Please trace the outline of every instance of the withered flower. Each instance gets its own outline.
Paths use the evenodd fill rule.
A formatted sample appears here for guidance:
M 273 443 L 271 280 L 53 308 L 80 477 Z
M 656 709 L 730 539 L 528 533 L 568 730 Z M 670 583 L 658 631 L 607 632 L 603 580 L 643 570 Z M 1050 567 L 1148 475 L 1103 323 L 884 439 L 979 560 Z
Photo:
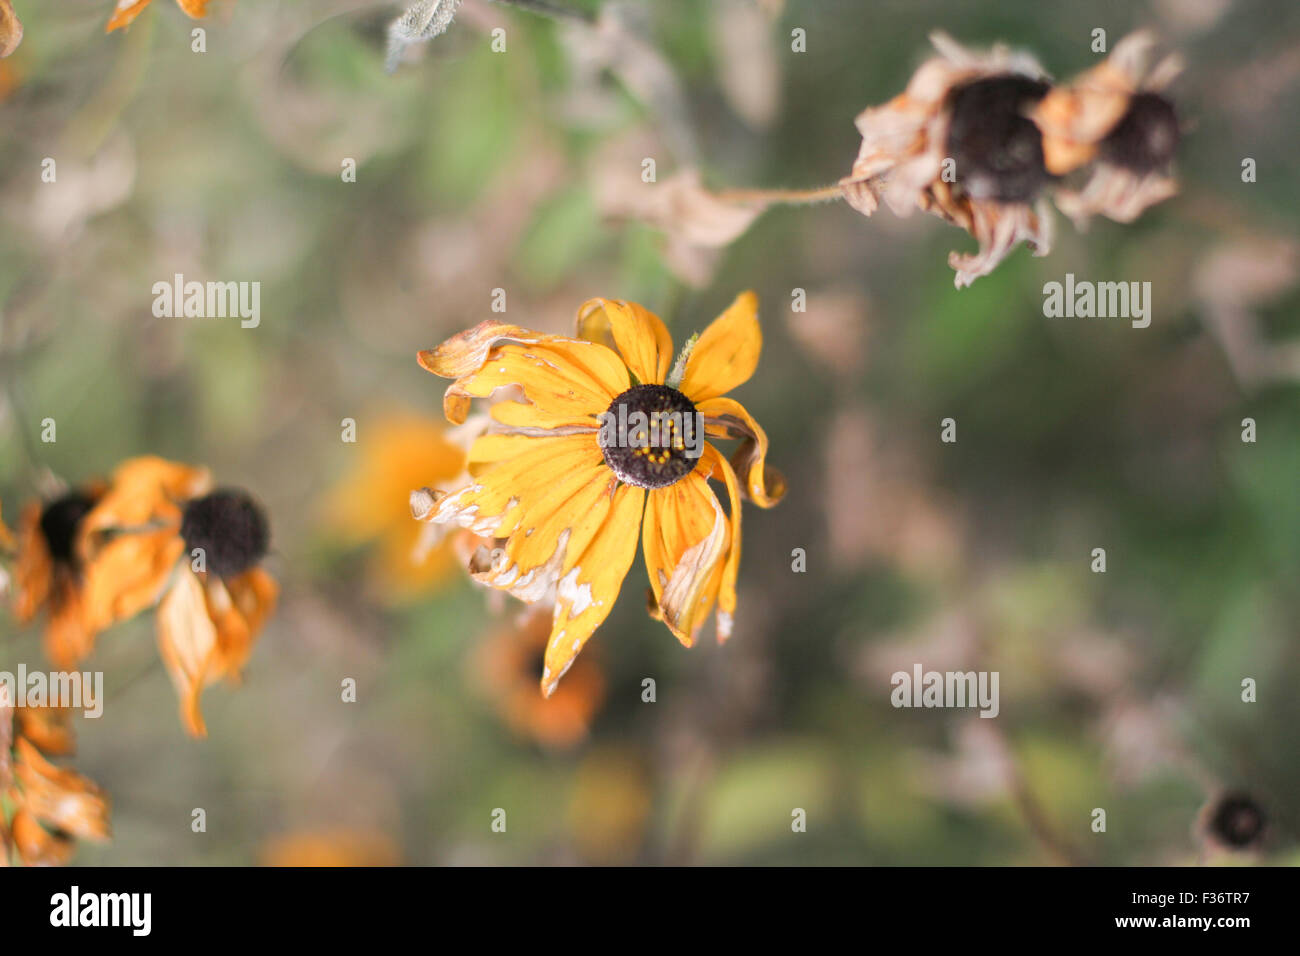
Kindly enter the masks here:
M 6 687 L 0 686 L 0 866 L 8 866 L 14 858 L 26 865 L 59 865 L 67 862 L 74 853 L 77 839 L 103 841 L 109 838 L 109 801 L 94 783 L 68 769 L 56 767 L 47 757 L 69 755 L 73 750 L 73 741 L 65 710 L 13 706 Z
M 1263 843 L 1267 830 L 1267 815 L 1257 800 L 1244 791 L 1230 790 L 1214 796 L 1202 809 L 1199 817 L 1198 828 L 1203 838 L 1211 845 L 1217 849 L 1229 852 L 1244 852 L 1258 848 Z
M 260 630 L 274 608 L 279 593 L 275 581 L 259 566 L 269 546 L 269 527 L 264 511 L 245 491 L 213 488 L 209 471 L 152 457 L 127 460 L 114 472 L 108 491 L 85 519 L 86 546 L 92 562 L 86 592 L 90 621 L 125 618 L 158 602 L 157 626 L 161 656 L 181 700 L 181 719 L 190 734 L 203 737 L 206 731 L 199 705 L 202 689 L 224 678 L 237 680 Z
M 92 651 L 96 634 L 113 619 L 107 619 L 97 624 L 89 619 L 83 595 L 88 569 L 79 549 L 83 520 L 104 493 L 103 482 L 91 482 L 46 502 L 32 501 L 22 511 L 17 530 L 16 553 L 13 567 L 14 611 L 20 623 L 28 622 L 44 611 L 47 617 L 44 639 L 46 653 L 56 667 L 69 670 Z M 0 547 L 8 535 L 0 524 Z
M 991 271 L 1023 240 L 1037 256 L 1046 255 L 1051 246 L 1051 215 L 1043 192 L 1053 179 L 1044 165 L 1041 134 L 1025 113 L 1047 94 L 1049 87 L 1045 73 L 1033 57 L 998 45 L 985 55 L 969 51 L 945 35 L 936 33 L 931 39 L 940 54 L 919 67 L 904 92 L 883 106 L 866 109 L 855 120 L 863 141 L 851 173 L 839 182 L 847 201 L 863 214 L 872 215 L 881 199 L 899 216 L 918 208 L 965 229 L 979 242 L 979 251 L 973 255 L 950 253 L 949 264 L 957 271 L 956 286 L 963 287 Z
M 1106 60 L 1069 83 L 1055 87 L 1040 101 L 1031 115 L 1043 133 L 1043 150 L 1046 169 L 1056 177 L 1079 171 L 1085 183 L 1079 189 L 1059 188 L 1055 196 L 1058 207 L 1082 227 L 1090 216 L 1099 214 L 1120 222 L 1132 222 L 1144 209 L 1177 193 L 1177 183 L 1169 171 L 1180 139 L 1180 123 L 1173 104 L 1163 92 L 1182 69 L 1180 59 L 1172 54 L 1153 64 L 1156 40 L 1148 31 L 1139 31 L 1120 40 Z

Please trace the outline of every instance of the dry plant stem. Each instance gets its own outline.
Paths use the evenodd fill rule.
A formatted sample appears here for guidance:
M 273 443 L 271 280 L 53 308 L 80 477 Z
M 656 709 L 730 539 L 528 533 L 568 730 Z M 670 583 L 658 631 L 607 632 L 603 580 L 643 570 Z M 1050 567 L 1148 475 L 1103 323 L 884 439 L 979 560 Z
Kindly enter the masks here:
M 740 204 L 781 205 L 806 205 L 838 200 L 843 198 L 843 187 L 837 183 L 825 187 L 803 190 L 779 189 L 733 189 L 723 190 L 715 194 L 719 200 Z
M 556 20 L 576 20 L 588 23 L 593 22 L 594 17 L 584 11 L 571 9 L 541 0 L 490 0 L 495 3 L 515 7 Z

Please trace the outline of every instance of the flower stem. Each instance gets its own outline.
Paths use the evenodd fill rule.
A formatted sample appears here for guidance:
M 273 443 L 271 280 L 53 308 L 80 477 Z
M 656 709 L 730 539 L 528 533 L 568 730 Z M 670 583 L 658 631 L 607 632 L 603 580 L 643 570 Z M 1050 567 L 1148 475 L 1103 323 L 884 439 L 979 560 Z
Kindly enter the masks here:
M 577 20 L 585 22 L 590 22 L 595 18 L 587 12 L 557 5 L 543 0 L 493 0 L 493 2 L 515 7 L 556 20 Z
M 792 205 L 804 205 L 843 199 L 843 187 L 837 183 L 822 187 L 804 190 L 792 189 L 733 189 L 723 190 L 715 194 L 717 198 L 726 202 L 771 205 L 779 204 Z

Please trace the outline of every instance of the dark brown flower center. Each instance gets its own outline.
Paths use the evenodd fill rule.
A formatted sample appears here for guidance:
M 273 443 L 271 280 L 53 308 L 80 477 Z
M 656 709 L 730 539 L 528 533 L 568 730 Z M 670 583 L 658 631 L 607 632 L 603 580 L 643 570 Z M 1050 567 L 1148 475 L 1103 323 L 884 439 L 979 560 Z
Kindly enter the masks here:
M 617 397 L 602 416 L 598 439 L 606 463 L 623 482 L 645 488 L 660 488 L 674 484 L 693 470 L 699 461 L 704 439 L 702 418 L 691 401 L 681 392 L 667 385 L 636 385 Z
M 1014 74 L 973 81 L 950 93 L 950 119 L 946 149 L 955 166 L 955 179 L 973 198 L 1009 202 L 1030 201 L 1051 178 L 1044 165 L 1041 133 L 1035 124 L 1024 115 L 1026 109 L 1045 95 L 1049 88 L 1046 83 Z
M 1171 102 L 1155 93 L 1145 92 L 1131 97 L 1128 109 L 1120 121 L 1100 144 L 1101 157 L 1114 164 L 1138 173 L 1146 173 L 1165 167 L 1173 159 L 1180 137 L 1177 115 Z
M 1264 829 L 1265 817 L 1262 809 L 1250 796 L 1240 793 L 1226 794 L 1214 807 L 1208 820 L 1210 832 L 1220 841 L 1230 847 L 1241 848 L 1249 847 L 1259 839 Z
M 39 520 L 40 529 L 53 562 L 70 565 L 75 563 L 75 544 L 81 521 L 94 506 L 95 502 L 91 497 L 81 492 L 73 491 L 47 504 L 42 511 Z
M 182 518 L 181 535 L 191 556 L 196 549 L 201 549 L 206 570 L 222 578 L 233 577 L 249 569 L 266 555 L 269 542 L 269 528 L 264 512 L 247 493 L 236 490 L 218 490 L 204 497 L 192 500 L 185 507 Z

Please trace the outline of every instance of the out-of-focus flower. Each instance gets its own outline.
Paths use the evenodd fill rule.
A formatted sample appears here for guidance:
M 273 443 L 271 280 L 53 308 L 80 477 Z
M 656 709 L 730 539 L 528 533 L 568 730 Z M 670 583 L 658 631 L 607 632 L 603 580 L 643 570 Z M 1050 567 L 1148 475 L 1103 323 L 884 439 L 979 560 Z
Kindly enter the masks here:
M 109 838 L 109 801 L 92 782 L 70 770 L 53 765 L 46 757 L 69 755 L 73 750 L 72 734 L 66 722 L 68 712 L 49 708 L 13 707 L 7 687 L 0 685 L 0 866 L 8 866 L 13 858 L 27 865 L 56 865 L 66 863 L 74 852 L 77 839 L 103 841 Z
M 1202 838 L 1212 847 L 1220 851 L 1240 853 L 1258 849 L 1267 837 L 1267 816 L 1262 806 L 1248 793 L 1233 790 L 1217 794 L 1203 806 L 1198 819 L 1198 830 Z
M 568 815 L 575 846 L 584 860 L 597 865 L 616 865 L 632 862 L 642 847 L 653 804 L 645 767 L 633 754 L 618 750 L 598 749 L 587 756 L 576 771 Z
M 949 263 L 957 272 L 956 283 L 959 288 L 992 271 L 1022 240 L 1038 255 L 1046 255 L 1051 245 L 1051 214 L 1042 193 L 1052 178 L 1044 166 L 1041 134 L 1024 113 L 1049 91 L 1045 73 L 1033 57 L 998 46 L 986 54 L 972 53 L 941 33 L 931 36 L 939 55 L 919 67 L 904 93 L 882 106 L 867 108 L 855 120 L 863 141 L 851 173 L 840 181 L 846 200 L 865 215 L 873 214 L 881 198 L 900 216 L 918 207 L 966 230 L 980 243 L 976 255 L 950 254 Z
M 475 668 L 485 691 L 503 722 L 516 734 L 547 747 L 564 748 L 572 746 L 586 737 L 593 717 L 603 702 L 605 689 L 603 676 L 596 662 L 587 656 L 575 661 L 564 682 L 547 700 L 536 693 L 536 675 L 542 670 L 551 627 L 552 610 L 542 603 L 529 608 L 512 620 L 499 627 L 478 650 L 474 658 Z
M 381 417 L 366 427 L 355 447 L 358 458 L 351 470 L 330 492 L 323 507 L 325 528 L 351 544 L 376 543 L 377 550 L 370 574 L 379 593 L 399 601 L 424 595 L 442 585 L 454 569 L 455 558 L 448 541 L 437 540 L 438 527 L 413 523 L 406 500 L 411 488 L 427 483 L 448 483 L 464 470 L 465 453 L 440 422 L 417 414 L 404 412 Z
M 10 0 L 0 0 L 0 58 L 10 56 L 17 48 L 23 39 L 23 26 L 12 7 Z
M 106 32 L 110 32 L 130 24 L 151 4 L 153 0 L 117 0 L 114 11 L 106 27 Z M 203 19 L 206 15 L 206 10 L 212 0 L 176 0 L 177 5 L 192 19 Z
M 1091 215 L 1100 214 L 1119 222 L 1131 222 L 1147 208 L 1176 194 L 1178 185 L 1169 170 L 1180 138 L 1179 122 L 1173 104 L 1162 92 L 1182 69 L 1180 59 L 1171 54 L 1153 65 L 1156 38 L 1148 31 L 1139 31 L 1118 42 L 1108 58 L 1070 83 L 1054 87 L 1037 104 L 1030 116 L 1042 131 L 1042 151 L 1047 172 L 1060 177 L 1087 166 L 1085 184 L 1078 190 L 1060 188 L 1055 195 L 1057 206 L 1081 227 Z
M 269 867 L 372 867 L 401 865 L 401 855 L 395 843 L 386 835 L 378 831 L 347 828 L 296 831 L 268 840 L 261 849 L 260 864 Z
M 85 547 L 90 558 L 86 589 L 87 611 L 91 623 L 126 618 L 158 602 L 157 624 L 161 656 L 181 700 L 181 720 L 190 734 L 203 737 L 206 732 L 199 705 L 203 688 L 224 678 L 237 679 L 251 652 L 253 642 L 275 606 L 279 586 L 259 565 L 269 546 L 269 526 L 263 510 L 243 490 L 213 489 L 209 471 L 149 456 L 127 460 L 115 470 L 108 490 L 84 520 Z
M 591 299 L 578 310 L 576 338 L 544 334 L 491 319 L 418 356 L 424 369 L 454 380 L 445 393 L 444 410 L 450 422 L 464 422 L 473 398 L 485 398 L 507 385 L 521 389 L 524 401 L 506 400 L 491 406 L 492 432 L 477 439 L 469 452 L 470 484 L 450 492 L 424 488 L 411 494 L 412 513 L 418 520 L 463 527 L 488 540 L 476 552 L 469 569 L 475 579 L 530 602 L 555 602 L 541 684 L 548 696 L 612 606 L 634 557 L 639 524 L 651 586 L 650 609 L 688 647 L 716 602 L 718 639 L 729 636 L 736 604 L 742 490 L 760 507 L 773 506 L 784 492 L 784 479 L 766 464 L 767 436 L 744 407 L 724 395 L 753 375 L 762 346 L 755 295 L 745 292 L 673 363 L 672 341 L 661 319 L 636 304 L 604 299 Z M 742 439 L 730 463 L 705 437 Z M 730 513 L 725 513 L 707 481 L 723 480 L 729 493 Z
M 46 653 L 56 667 L 69 670 L 92 651 L 96 634 L 111 622 L 111 618 L 96 624 L 88 619 L 84 596 L 87 568 L 78 548 L 83 520 L 104 493 L 102 482 L 91 482 L 82 487 L 69 491 L 47 502 L 31 501 L 23 510 L 18 524 L 16 544 L 0 522 L 0 548 L 8 541 L 17 550 L 13 567 L 14 608 L 17 619 L 25 624 L 43 611 L 47 615 L 44 641 Z

